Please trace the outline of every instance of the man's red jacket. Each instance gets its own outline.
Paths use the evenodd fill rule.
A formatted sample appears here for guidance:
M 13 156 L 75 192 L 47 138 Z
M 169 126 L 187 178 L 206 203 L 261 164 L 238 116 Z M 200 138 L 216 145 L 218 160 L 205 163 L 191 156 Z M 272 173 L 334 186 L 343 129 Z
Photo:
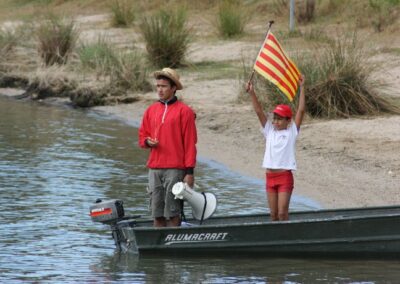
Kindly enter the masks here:
M 139 131 L 139 145 L 143 148 L 149 148 L 146 142 L 146 138 L 150 137 L 159 141 L 158 145 L 150 149 L 150 153 L 147 164 L 148 167 L 153 169 L 158 168 L 169 168 L 186 169 L 188 173 L 193 171 L 196 164 L 196 154 L 197 132 L 195 122 L 195 114 L 192 109 L 185 104 L 179 101 L 175 97 L 166 103 L 160 101 L 153 104 L 145 111 Z

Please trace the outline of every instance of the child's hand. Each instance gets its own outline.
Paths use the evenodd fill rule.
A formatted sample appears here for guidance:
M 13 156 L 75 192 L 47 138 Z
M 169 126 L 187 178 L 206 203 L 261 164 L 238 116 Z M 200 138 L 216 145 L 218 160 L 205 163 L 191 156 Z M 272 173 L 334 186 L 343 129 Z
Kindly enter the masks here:
M 246 92 L 250 94 L 255 94 L 254 91 L 254 87 L 251 81 L 249 81 L 246 86 Z
M 299 86 L 303 87 L 305 81 L 305 77 L 302 73 L 299 79 Z

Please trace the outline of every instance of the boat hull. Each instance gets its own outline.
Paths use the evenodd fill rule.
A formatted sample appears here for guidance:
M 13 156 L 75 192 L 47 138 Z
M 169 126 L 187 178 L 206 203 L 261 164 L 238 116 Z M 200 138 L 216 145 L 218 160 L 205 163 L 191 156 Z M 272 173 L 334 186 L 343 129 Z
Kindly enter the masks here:
M 278 222 L 269 222 L 269 215 L 251 215 L 220 217 L 212 218 L 202 225 L 196 224 L 195 220 L 188 221 L 191 226 L 186 226 L 170 228 L 153 228 L 150 221 L 125 220 L 117 224 L 118 244 L 123 250 L 143 254 L 165 254 L 172 255 L 179 254 L 230 255 L 243 254 L 279 257 L 286 255 L 295 256 L 336 256 L 363 257 L 367 256 L 380 257 L 400 257 L 400 207 L 375 207 L 377 208 L 336 210 L 307 211 L 292 213 L 290 221 Z

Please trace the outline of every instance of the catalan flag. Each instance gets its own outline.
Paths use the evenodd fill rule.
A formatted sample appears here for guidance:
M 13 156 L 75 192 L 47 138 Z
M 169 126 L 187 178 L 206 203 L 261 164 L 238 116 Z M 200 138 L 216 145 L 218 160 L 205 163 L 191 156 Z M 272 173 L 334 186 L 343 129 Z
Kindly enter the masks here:
M 254 66 L 254 70 L 278 87 L 286 96 L 291 102 L 297 93 L 300 72 L 295 65 L 286 55 L 274 35 L 270 32 L 269 32 L 256 59 Z

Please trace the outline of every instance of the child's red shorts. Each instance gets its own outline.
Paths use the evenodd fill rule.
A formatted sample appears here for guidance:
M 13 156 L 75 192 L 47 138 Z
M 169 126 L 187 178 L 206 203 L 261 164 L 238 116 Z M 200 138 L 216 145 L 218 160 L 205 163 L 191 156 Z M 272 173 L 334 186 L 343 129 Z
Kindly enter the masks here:
M 292 171 L 288 170 L 287 171 L 279 172 L 267 172 L 266 175 L 266 191 L 271 193 L 288 192 L 292 193 L 294 186 L 294 181 Z

